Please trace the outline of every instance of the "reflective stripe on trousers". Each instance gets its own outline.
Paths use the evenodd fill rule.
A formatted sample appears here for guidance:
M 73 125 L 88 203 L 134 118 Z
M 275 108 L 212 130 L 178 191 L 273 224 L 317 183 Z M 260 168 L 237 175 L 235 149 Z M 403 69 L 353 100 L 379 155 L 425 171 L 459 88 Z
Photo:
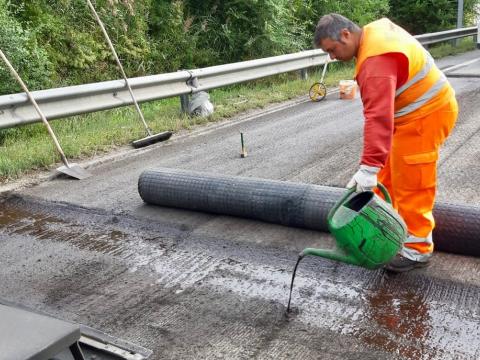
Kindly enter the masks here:
M 432 254 L 434 246 L 432 239 L 432 233 L 429 233 L 427 237 L 417 237 L 413 235 L 408 236 L 400 253 L 403 256 L 411 260 L 422 262 L 425 262 L 429 260 Z

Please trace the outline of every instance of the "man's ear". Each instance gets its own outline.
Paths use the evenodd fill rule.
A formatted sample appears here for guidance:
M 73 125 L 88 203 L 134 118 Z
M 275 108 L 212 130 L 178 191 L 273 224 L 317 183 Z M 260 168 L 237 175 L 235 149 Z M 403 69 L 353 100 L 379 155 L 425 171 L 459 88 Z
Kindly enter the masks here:
M 346 40 L 350 38 L 352 34 L 351 33 L 347 28 L 343 28 L 340 33 L 341 33 L 342 38 L 346 39 Z

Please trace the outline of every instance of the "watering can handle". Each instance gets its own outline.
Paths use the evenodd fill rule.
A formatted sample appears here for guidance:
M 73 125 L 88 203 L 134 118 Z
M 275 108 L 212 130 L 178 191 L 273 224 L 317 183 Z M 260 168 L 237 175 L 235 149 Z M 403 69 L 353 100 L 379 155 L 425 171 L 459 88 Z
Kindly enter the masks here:
M 350 195 L 356 191 L 356 187 L 355 186 L 351 188 L 347 190 L 347 191 L 344 195 L 335 205 L 329 212 L 328 215 L 328 219 L 332 218 L 334 214 Z M 377 182 L 377 186 L 380 190 L 384 196 L 387 203 L 391 204 L 391 198 L 385 186 L 379 182 Z
M 386 188 L 382 183 L 378 182 L 377 183 L 377 187 L 379 188 L 381 192 L 384 196 L 386 202 L 390 204 L 392 203 L 391 198 L 389 194 L 387 189 Z

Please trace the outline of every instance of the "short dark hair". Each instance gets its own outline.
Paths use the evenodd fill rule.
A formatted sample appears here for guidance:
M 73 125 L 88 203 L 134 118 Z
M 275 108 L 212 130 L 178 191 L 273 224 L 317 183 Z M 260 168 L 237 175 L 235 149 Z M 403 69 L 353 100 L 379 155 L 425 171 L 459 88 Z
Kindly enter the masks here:
M 316 27 L 314 35 L 314 46 L 318 47 L 322 40 L 326 38 L 330 38 L 333 40 L 338 41 L 340 37 L 341 30 L 345 28 L 351 32 L 358 32 L 362 30 L 358 25 L 347 18 L 339 14 L 331 13 L 321 17 Z

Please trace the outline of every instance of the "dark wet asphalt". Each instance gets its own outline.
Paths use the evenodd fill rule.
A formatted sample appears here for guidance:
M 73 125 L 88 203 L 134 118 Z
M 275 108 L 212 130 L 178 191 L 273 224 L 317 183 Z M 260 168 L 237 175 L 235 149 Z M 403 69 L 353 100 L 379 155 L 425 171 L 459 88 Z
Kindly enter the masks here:
M 292 301 L 294 310 L 288 318 L 284 315 L 291 273 L 298 253 L 305 246 L 331 246 L 333 240 L 326 234 L 240 219 L 143 205 L 136 191 L 137 176 L 147 167 L 167 166 L 229 174 L 308 182 L 326 185 L 343 185 L 355 170 L 361 141 L 361 110 L 359 101 L 342 102 L 333 94 L 324 102 L 302 104 L 258 117 L 251 117 L 195 130 L 192 135 L 178 136 L 168 143 L 124 154 L 121 159 L 92 166 L 94 177 L 82 182 L 60 179 L 4 194 L 0 208 L 0 297 L 66 319 L 87 325 L 154 350 L 153 358 L 190 359 L 272 359 L 480 359 L 480 259 L 437 253 L 428 269 L 395 276 L 386 274 L 382 270 L 370 271 L 317 258 L 304 259 L 299 268 Z M 454 133 L 446 145 L 441 157 L 439 195 L 442 200 L 478 204 L 478 167 L 480 122 L 478 116 L 479 85 L 475 79 L 456 79 L 451 80 L 457 91 L 461 107 L 461 115 Z M 249 157 L 239 159 L 239 131 L 244 131 Z

